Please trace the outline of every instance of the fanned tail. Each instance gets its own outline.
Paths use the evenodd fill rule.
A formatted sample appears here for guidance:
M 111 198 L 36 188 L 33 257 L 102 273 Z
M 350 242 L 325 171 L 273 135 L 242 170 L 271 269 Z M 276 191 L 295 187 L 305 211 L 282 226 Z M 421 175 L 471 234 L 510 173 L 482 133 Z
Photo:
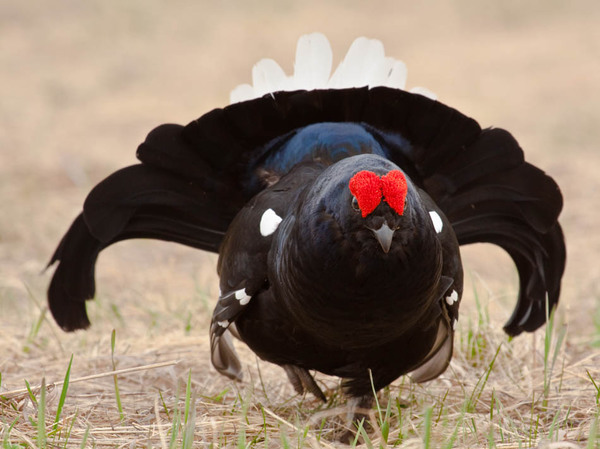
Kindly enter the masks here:
M 562 196 L 554 180 L 542 171 L 524 160 L 523 152 L 511 134 L 501 129 L 481 129 L 476 121 L 451 108 L 423 96 L 384 87 L 282 92 L 215 110 L 186 126 L 181 134 L 192 144 L 185 151 L 203 151 L 209 155 L 222 155 L 211 164 L 222 171 L 232 166 L 244 167 L 250 181 L 266 143 L 310 124 L 320 122 L 358 122 L 388 149 L 390 159 L 402 167 L 415 183 L 423 187 L 440 207 L 453 225 L 460 244 L 483 242 L 493 243 L 505 249 L 512 258 L 519 272 L 520 286 L 519 298 L 514 313 L 505 326 L 506 332 L 512 335 L 535 330 L 545 322 L 547 313 L 557 305 L 566 255 L 564 240 L 558 220 L 562 207 Z M 144 163 L 180 166 L 177 158 L 155 149 L 138 154 Z M 247 196 L 256 193 L 249 187 L 257 185 L 249 182 Z M 191 160 L 195 155 L 191 153 L 182 157 Z
M 500 129 L 486 129 L 474 143 L 462 149 L 454 159 L 447 160 L 443 167 L 428 167 L 434 174 L 424 180 L 425 184 L 452 224 L 460 244 L 483 242 L 496 244 L 508 252 L 517 267 L 520 283 L 520 291 L 516 308 L 504 328 L 509 335 L 517 335 L 524 331 L 534 331 L 544 323 L 548 314 L 558 303 L 562 275 L 564 270 L 566 253 L 562 230 L 557 220 L 562 207 L 562 196 L 556 183 L 541 170 L 524 161 L 522 151 L 515 139 L 507 131 Z
M 510 134 L 502 129 L 482 130 L 476 122 L 453 109 L 423 96 L 384 87 L 282 92 L 212 111 L 185 126 L 163 125 L 152 131 L 137 152 L 143 164 L 127 168 L 109 177 L 92 191 L 80 216 L 63 239 L 51 261 L 60 263 L 49 291 L 52 312 L 61 326 L 69 330 L 88 326 L 84 301 L 94 295 L 93 271 L 97 255 L 104 247 L 123 239 L 143 237 L 174 241 L 210 251 L 217 251 L 224 233 L 238 210 L 263 187 L 260 162 L 271 148 L 266 144 L 314 122 L 352 122 L 362 124 L 388 151 L 389 157 L 432 197 L 452 223 L 460 243 L 489 242 L 500 246 L 510 254 L 519 271 L 520 289 L 517 307 L 504 329 L 511 335 L 534 330 L 546 322 L 546 297 L 550 310 L 557 305 L 565 262 L 565 245 L 558 219 L 562 206 L 562 197 L 556 183 L 540 170 L 524 161 L 522 149 Z

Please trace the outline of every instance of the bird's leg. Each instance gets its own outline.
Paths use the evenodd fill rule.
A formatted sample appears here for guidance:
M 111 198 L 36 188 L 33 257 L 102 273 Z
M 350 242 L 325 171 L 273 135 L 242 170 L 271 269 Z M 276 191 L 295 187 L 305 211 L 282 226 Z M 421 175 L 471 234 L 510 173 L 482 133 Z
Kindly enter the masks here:
M 312 375 L 307 370 L 294 365 L 283 365 L 283 367 L 288 377 L 288 378 L 294 389 L 298 394 L 302 394 L 306 391 L 311 393 L 323 402 L 327 402 L 325 395 L 317 384 Z
M 339 441 L 350 445 L 356 438 L 356 432 L 362 424 L 363 429 L 367 424 L 370 410 L 371 410 L 374 400 L 373 394 L 368 394 L 361 396 L 350 396 L 347 402 L 346 429 L 338 437 Z

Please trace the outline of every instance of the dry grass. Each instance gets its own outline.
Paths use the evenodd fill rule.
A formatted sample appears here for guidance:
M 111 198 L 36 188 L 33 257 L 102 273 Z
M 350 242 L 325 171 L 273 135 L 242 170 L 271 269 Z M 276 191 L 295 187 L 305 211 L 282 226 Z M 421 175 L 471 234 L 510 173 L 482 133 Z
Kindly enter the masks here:
M 230 88 L 249 79 L 251 66 L 259 57 L 272 56 L 290 70 L 296 37 L 313 29 L 327 32 L 339 57 L 357 34 L 383 39 L 388 53 L 407 61 L 410 85 L 427 85 L 443 100 L 488 125 L 504 126 L 516 135 L 531 160 L 556 177 L 565 195 L 564 227 L 570 254 L 560 310 L 547 348 L 545 330 L 510 341 L 499 331 L 516 297 L 516 274 L 506 255 L 488 246 L 465 248 L 464 257 L 470 283 L 465 296 L 454 359 L 444 377 L 420 386 L 401 378 L 379 396 L 380 410 L 374 410 L 364 446 L 597 448 L 600 371 L 600 314 L 597 310 L 600 287 L 600 237 L 597 232 L 600 153 L 595 150 L 600 139 L 600 92 L 597 75 L 600 71 L 600 4 L 595 0 L 478 3 L 474 0 L 427 2 L 382 1 L 364 5 L 359 2 L 222 2 L 90 1 L 60 0 L 19 2 L 0 0 L 0 260 L 0 436 L 4 447 L 248 447 L 333 447 L 332 430 L 343 405 L 335 378 L 318 377 L 333 399 L 324 407 L 310 397 L 296 397 L 279 368 L 258 361 L 249 351 L 241 350 L 246 369 L 245 381 L 237 385 L 218 375 L 209 365 L 207 327 L 216 292 L 215 256 L 163 243 L 126 241 L 103 253 L 98 268 L 98 300 L 88 306 L 94 327 L 87 332 L 64 335 L 47 315 L 44 294 L 50 273 L 39 274 L 63 232 L 79 210 L 89 188 L 117 168 L 134 162 L 135 147 L 152 127 L 163 122 L 186 122 L 225 102 Z M 64 407 L 61 403 L 62 382 L 74 354 Z M 111 330 L 117 330 L 114 357 L 111 348 Z

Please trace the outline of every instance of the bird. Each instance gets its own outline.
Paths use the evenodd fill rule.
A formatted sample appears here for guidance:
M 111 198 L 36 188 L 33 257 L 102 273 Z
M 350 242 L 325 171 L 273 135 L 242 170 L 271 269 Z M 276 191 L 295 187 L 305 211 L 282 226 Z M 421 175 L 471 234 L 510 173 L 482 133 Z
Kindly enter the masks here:
M 463 271 L 459 246 L 480 242 L 496 244 L 511 256 L 519 275 L 519 291 L 516 305 L 503 330 L 511 337 L 540 328 L 558 304 L 566 256 L 565 242 L 558 219 L 564 202 L 558 184 L 545 172 L 526 161 L 520 145 L 506 129 L 481 127 L 476 120 L 439 101 L 433 92 L 421 87 L 406 89 L 406 64 L 386 55 L 380 40 L 357 38 L 333 74 L 331 45 L 322 33 L 302 35 L 297 44 L 294 74 L 289 76 L 271 59 L 263 59 L 252 68 L 253 83 L 239 86 L 231 92 L 231 104 L 211 110 L 186 125 L 162 124 L 151 131 L 137 149 L 139 163 L 117 170 L 93 188 L 47 265 L 57 265 L 48 288 L 49 310 L 65 332 L 89 327 L 85 301 L 95 297 L 95 264 L 100 251 L 117 242 L 137 238 L 160 239 L 218 253 L 219 293 L 209 329 L 212 364 L 219 373 L 238 381 L 244 370 L 235 349 L 234 338 L 246 344 L 259 358 L 282 367 L 297 393 L 309 392 L 325 402 L 327 398 L 313 376 L 315 371 L 340 378 L 349 403 L 368 408 L 377 392 L 405 374 L 418 383 L 441 376 L 450 363 L 463 288 Z

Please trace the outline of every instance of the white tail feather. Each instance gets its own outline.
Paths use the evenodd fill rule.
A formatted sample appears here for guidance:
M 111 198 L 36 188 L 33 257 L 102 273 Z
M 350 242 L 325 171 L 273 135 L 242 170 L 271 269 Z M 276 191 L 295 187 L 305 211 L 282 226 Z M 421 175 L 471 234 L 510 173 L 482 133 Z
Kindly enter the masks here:
M 252 74 L 253 86 L 257 97 L 263 96 L 265 94 L 285 89 L 286 79 L 287 78 L 282 68 L 273 59 L 262 59 L 253 67 Z
M 406 85 L 407 73 L 407 69 L 406 65 L 403 61 L 395 60 L 394 59 L 394 63 L 384 86 L 392 88 L 400 89 L 404 90 Z
M 368 78 L 368 85 L 372 87 L 379 86 L 385 86 L 393 69 L 394 65 L 396 61 L 390 57 L 383 57 L 373 68 Z
M 329 88 L 361 87 L 369 85 L 370 75 L 382 61 L 384 58 L 384 51 L 383 44 L 379 41 L 360 37 L 355 40 L 350 47 L 346 55 L 332 76 L 329 84 Z
M 320 33 L 312 33 L 301 37 L 298 41 L 294 66 L 294 75 L 287 77 L 279 65 L 271 59 L 263 59 L 254 66 L 252 72 L 253 85 L 244 84 L 236 87 L 230 94 L 230 102 L 235 103 L 258 98 L 268 93 L 283 91 L 323 89 L 340 89 L 367 86 L 371 87 L 382 86 L 405 90 L 407 74 L 406 65 L 401 61 L 385 56 L 383 44 L 379 40 L 362 37 L 356 39 L 331 77 L 332 57 L 331 47 L 326 37 Z M 410 91 L 433 99 L 437 98 L 433 92 L 419 86 Z
M 251 85 L 247 84 L 240 84 L 230 92 L 230 104 L 246 101 L 250 100 L 256 97 L 254 89 Z
M 332 65 L 332 51 L 328 40 L 322 33 L 314 33 L 312 34 L 303 36 L 298 40 L 293 78 L 295 82 L 293 87 L 299 89 L 323 89 L 327 87 Z

